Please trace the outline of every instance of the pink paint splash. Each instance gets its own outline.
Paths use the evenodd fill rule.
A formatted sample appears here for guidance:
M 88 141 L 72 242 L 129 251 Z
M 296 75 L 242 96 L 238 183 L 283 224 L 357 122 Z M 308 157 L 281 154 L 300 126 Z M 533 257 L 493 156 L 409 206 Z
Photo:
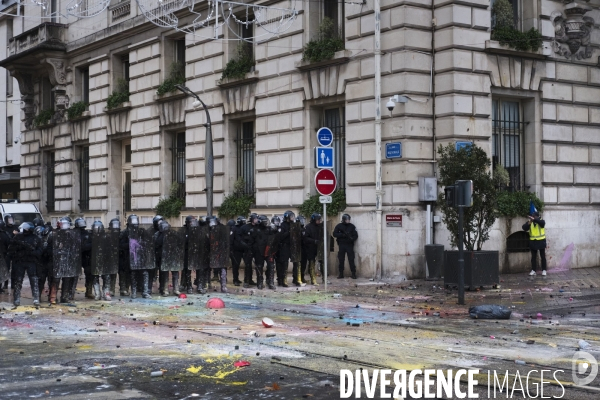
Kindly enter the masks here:
M 557 268 L 553 269 L 553 272 L 557 272 L 566 271 L 570 269 L 571 258 L 574 248 L 574 243 L 571 243 L 566 247 L 559 265 Z
M 137 264 L 138 260 L 138 252 L 141 247 L 138 240 L 129 238 L 129 245 L 130 255 L 133 255 L 134 264 Z

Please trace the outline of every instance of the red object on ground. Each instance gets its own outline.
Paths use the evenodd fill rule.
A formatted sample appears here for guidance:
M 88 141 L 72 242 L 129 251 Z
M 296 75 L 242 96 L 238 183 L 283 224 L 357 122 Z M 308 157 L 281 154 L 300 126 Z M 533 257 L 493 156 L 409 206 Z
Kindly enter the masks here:
M 187 295 L 183 293 L 181 293 L 178 297 L 181 299 L 186 299 L 187 297 Z
M 239 368 L 242 367 L 250 366 L 250 362 L 244 360 L 241 360 L 234 362 L 234 366 Z
M 274 324 L 274 322 L 269 318 L 266 317 L 262 319 L 262 323 L 264 327 L 269 328 L 271 328 Z
M 225 308 L 225 305 L 223 301 L 219 298 L 212 298 L 208 300 L 206 304 L 206 307 L 210 309 L 218 309 Z

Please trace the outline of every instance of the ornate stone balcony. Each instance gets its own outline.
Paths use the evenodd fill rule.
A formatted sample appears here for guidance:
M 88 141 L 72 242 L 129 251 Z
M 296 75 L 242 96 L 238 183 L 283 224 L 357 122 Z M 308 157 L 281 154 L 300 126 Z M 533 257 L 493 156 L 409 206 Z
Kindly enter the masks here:
M 45 22 L 38 26 L 8 40 L 7 51 L 8 58 L 19 55 L 37 48 L 47 50 L 66 51 L 66 41 L 65 43 L 67 25 L 49 22 Z

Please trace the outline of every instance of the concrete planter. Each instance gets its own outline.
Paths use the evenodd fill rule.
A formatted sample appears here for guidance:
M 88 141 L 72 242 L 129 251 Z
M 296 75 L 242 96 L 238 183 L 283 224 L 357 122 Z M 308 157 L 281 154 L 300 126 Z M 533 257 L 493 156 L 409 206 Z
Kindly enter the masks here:
M 507 45 L 501 45 L 499 41 L 489 40 L 485 42 L 485 47 L 487 52 L 499 54 L 512 55 L 522 57 L 527 57 L 531 58 L 544 59 L 551 54 L 551 49 L 548 44 L 544 43 L 542 48 L 536 51 L 523 51 L 514 49 Z
M 305 60 L 295 62 L 294 67 L 300 70 L 304 71 L 323 68 L 339 64 L 343 64 L 348 62 L 352 52 L 349 50 L 341 50 L 334 53 L 334 57 L 330 59 L 317 62 L 303 61 Z
M 216 81 L 216 85 L 222 89 L 226 89 L 230 88 L 249 84 L 257 82 L 259 78 L 259 72 L 255 70 L 247 73 L 243 78 L 233 78 L 221 79 Z
M 72 137 L 72 141 L 76 141 L 87 140 L 89 139 L 89 132 L 88 130 L 90 118 L 91 120 L 91 115 L 90 111 L 84 111 L 80 116 L 69 120 L 71 127 Z
M 108 126 L 109 130 L 108 134 L 112 135 L 129 132 L 131 130 L 131 126 L 130 111 L 132 107 L 130 102 L 125 102 L 119 107 L 108 110 L 105 106 L 104 112 L 108 114 L 109 123 Z
M 464 281 L 465 287 L 472 289 L 482 286 L 498 285 L 499 281 L 499 251 L 464 251 Z M 459 270 L 458 263 L 458 250 L 445 251 L 444 276 L 444 285 L 458 285 Z
M 183 123 L 185 122 L 185 114 L 186 106 L 191 100 L 185 94 L 178 91 L 176 92 L 172 92 L 162 95 L 157 95 L 153 96 L 153 100 L 157 103 L 159 117 L 161 126 Z

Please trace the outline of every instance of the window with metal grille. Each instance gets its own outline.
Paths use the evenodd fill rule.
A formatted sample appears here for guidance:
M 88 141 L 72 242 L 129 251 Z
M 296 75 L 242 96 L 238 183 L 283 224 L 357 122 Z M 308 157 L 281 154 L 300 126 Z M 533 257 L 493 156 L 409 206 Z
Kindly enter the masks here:
M 508 0 L 512 7 L 513 11 L 514 22 L 515 28 L 520 29 L 520 22 L 519 24 L 520 17 L 519 19 L 520 6 L 519 4 L 520 0 Z M 495 15 L 491 12 L 492 22 L 492 27 L 494 27 L 496 23 L 495 19 Z M 490 6 L 490 10 L 493 10 L 494 2 L 495 4 L 496 0 L 491 0 Z
M 186 147 L 185 132 L 181 132 L 174 135 L 174 145 L 172 148 L 172 172 L 173 170 L 172 182 L 178 184 L 177 196 L 180 198 L 185 198 L 186 192 Z
M 55 211 L 55 153 L 53 152 L 49 154 L 48 159 L 46 170 L 46 189 L 47 196 L 46 206 L 49 213 Z
M 255 146 L 254 121 L 241 122 L 238 131 L 237 147 L 238 169 L 238 179 L 243 179 L 244 183 L 244 194 L 249 195 L 253 195 L 255 190 Z
M 79 205 L 81 211 L 88 211 L 89 209 L 90 196 L 89 193 L 89 185 L 90 181 L 89 176 L 89 147 L 83 147 L 82 150 L 80 162 L 80 192 Z
M 175 62 L 181 63 L 181 65 L 185 65 L 185 39 L 174 40 L 174 56 Z
M 89 102 L 89 69 L 85 68 L 80 70 L 81 80 L 81 99 L 84 103 L 88 104 Z
M 337 0 L 323 0 L 323 17 L 328 18 L 332 20 L 336 29 L 335 32 L 339 37 L 344 38 L 344 3 Z
M 493 115 L 492 124 L 493 128 L 492 137 L 492 156 L 493 166 L 501 165 L 507 170 L 510 179 L 509 186 L 509 190 L 522 190 L 524 179 L 522 165 L 524 164 L 522 148 L 524 132 L 524 123 L 521 118 L 520 102 L 500 100 L 493 100 Z
M 332 145 L 334 152 L 334 166 L 333 170 L 337 179 L 337 188 L 341 189 L 345 189 L 345 126 L 345 107 L 338 107 L 336 108 L 328 109 L 324 110 L 322 127 L 328 127 L 332 132 L 334 137 Z
M 41 102 L 42 110 L 54 110 L 55 106 L 55 99 L 54 94 L 52 91 L 52 84 L 47 76 L 42 79 L 41 86 Z
M 122 77 L 125 81 L 129 82 L 130 80 L 130 69 L 129 54 L 125 54 L 121 58 Z
M 124 177 L 123 182 L 124 180 L 123 189 L 123 207 L 124 211 L 132 211 L 131 200 L 131 173 L 130 171 L 126 171 L 125 173 L 124 171 Z

